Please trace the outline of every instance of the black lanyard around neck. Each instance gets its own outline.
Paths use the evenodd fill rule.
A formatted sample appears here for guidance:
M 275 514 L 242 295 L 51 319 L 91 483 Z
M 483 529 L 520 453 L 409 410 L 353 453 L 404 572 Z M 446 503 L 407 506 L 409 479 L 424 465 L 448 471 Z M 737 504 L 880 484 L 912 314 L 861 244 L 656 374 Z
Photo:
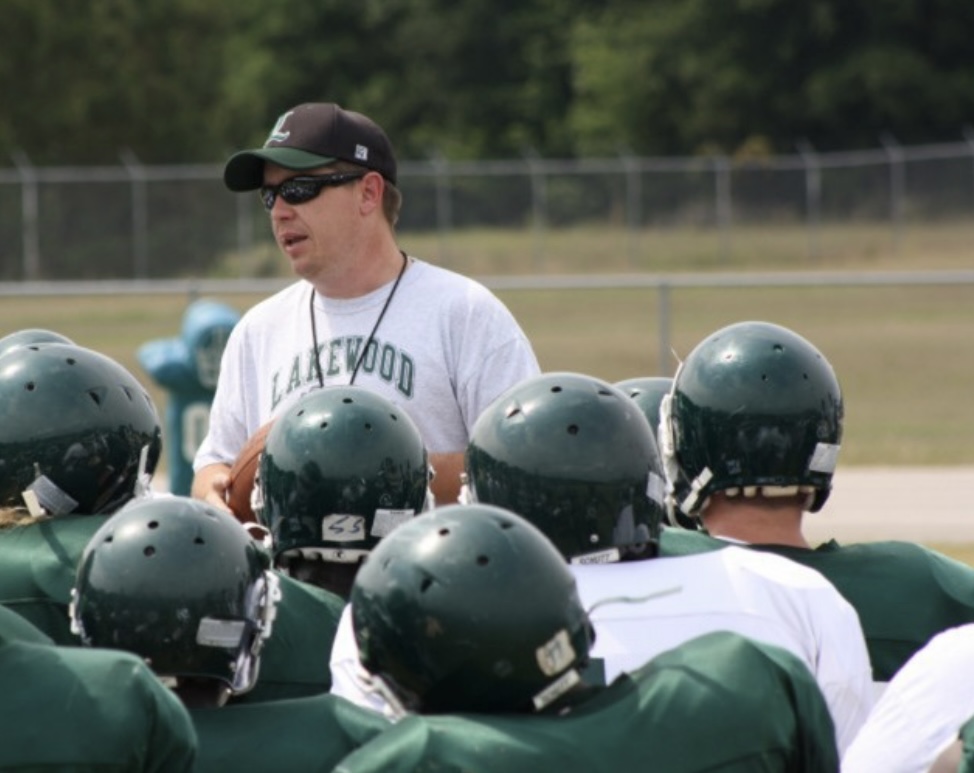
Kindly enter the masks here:
M 365 357 L 369 347 L 373 342 L 376 333 L 396 292 L 408 264 L 408 258 L 404 251 L 400 250 L 403 262 L 392 288 L 360 353 L 353 370 L 350 380 L 348 385 L 354 385 L 356 377 Z M 309 309 L 316 370 L 320 388 L 324 386 L 323 373 L 320 362 L 320 355 L 314 309 L 314 304 L 316 292 L 312 286 Z

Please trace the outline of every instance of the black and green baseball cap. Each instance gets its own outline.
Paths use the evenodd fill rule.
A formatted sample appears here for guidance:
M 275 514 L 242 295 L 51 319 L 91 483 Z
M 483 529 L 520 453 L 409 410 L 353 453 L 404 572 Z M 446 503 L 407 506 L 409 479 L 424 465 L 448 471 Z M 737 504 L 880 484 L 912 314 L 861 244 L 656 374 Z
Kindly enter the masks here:
M 341 160 L 379 172 L 389 183 L 396 184 L 397 166 L 391 143 L 383 130 L 369 118 L 359 113 L 345 110 L 335 103 L 304 103 L 285 112 L 279 117 L 262 148 L 237 152 L 228 160 L 224 172 L 224 182 L 231 191 L 257 190 L 263 183 L 263 169 L 265 160 L 291 170 L 309 170 Z

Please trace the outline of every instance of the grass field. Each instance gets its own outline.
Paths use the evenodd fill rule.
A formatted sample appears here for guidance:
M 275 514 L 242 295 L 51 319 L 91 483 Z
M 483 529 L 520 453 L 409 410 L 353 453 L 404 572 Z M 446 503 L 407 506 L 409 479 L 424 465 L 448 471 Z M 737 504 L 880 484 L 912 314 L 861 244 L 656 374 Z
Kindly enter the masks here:
M 690 289 L 674 291 L 670 300 L 673 356 L 667 358 L 673 368 L 709 331 L 741 319 L 764 319 L 793 327 L 815 342 L 837 369 L 846 402 L 846 429 L 843 451 L 843 464 L 974 464 L 974 400 L 970 399 L 970 386 L 974 381 L 974 286 L 936 287 L 729 289 Z M 508 291 L 499 293 L 529 334 L 544 370 L 580 370 L 612 381 L 659 372 L 658 299 L 653 289 Z M 65 333 L 81 344 L 103 351 L 144 377 L 134 357 L 138 346 L 149 340 L 177 335 L 188 298 L 179 295 L 127 296 L 108 297 L 6 298 L 0 304 L 0 334 L 26 327 L 47 327 Z M 243 311 L 260 296 L 220 296 L 221 300 Z M 166 396 L 147 383 L 161 408 Z
M 692 288 L 672 290 L 669 299 L 671 353 L 661 358 L 659 342 L 660 297 L 655 289 L 498 291 L 532 340 L 543 369 L 583 371 L 611 381 L 659 373 L 661 359 L 675 371 L 676 357 L 684 357 L 707 333 L 737 320 L 760 319 L 791 326 L 814 342 L 834 364 L 844 391 L 847 418 L 841 463 L 848 465 L 974 465 L 974 400 L 970 397 L 974 376 L 974 285 L 899 287 Z M 761 229 L 736 233 L 733 251 L 727 259 L 714 260 L 714 235 L 642 234 L 640 251 L 650 244 L 657 260 L 623 258 L 629 234 L 588 229 L 544 233 L 546 255 L 563 254 L 563 262 L 533 264 L 538 234 L 452 234 L 447 245 L 435 236 L 407 235 L 401 241 L 409 252 L 480 277 L 517 273 L 628 272 L 746 272 L 755 270 L 890 271 L 974 268 L 974 224 L 907 229 L 896 251 L 885 229 L 830 230 L 822 240 L 823 254 L 813 262 L 803 255 L 809 235 L 801 229 Z M 26 327 L 50 327 L 117 359 L 145 380 L 134 353 L 145 341 L 177 335 L 188 298 L 180 295 L 117 295 L 109 297 L 4 297 L 0 303 L 0 335 Z M 262 296 L 228 295 L 217 298 L 243 311 Z M 167 396 L 146 380 L 161 410 Z M 964 560 L 974 561 L 974 549 Z

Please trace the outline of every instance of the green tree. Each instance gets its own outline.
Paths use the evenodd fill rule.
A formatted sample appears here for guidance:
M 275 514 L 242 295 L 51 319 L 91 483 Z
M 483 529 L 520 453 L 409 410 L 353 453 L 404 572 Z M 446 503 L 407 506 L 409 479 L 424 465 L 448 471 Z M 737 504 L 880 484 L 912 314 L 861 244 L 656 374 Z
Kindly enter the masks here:
M 440 153 L 453 158 L 511 157 L 533 147 L 548 154 L 569 152 L 572 142 L 565 117 L 571 101 L 568 36 L 573 11 L 557 0 L 370 0 L 354 4 L 336 0 L 309 4 L 300 0 L 282 0 L 252 34 L 258 41 L 257 64 L 246 74 L 250 89 L 274 94 L 265 122 L 294 103 L 319 100 L 333 101 L 371 115 L 385 127 L 404 158 L 427 158 Z
M 961 128 L 974 113 L 974 49 L 963 42 L 974 34 L 974 7 L 962 0 L 813 0 L 797 4 L 788 0 L 613 0 L 608 6 L 579 20 L 573 28 L 572 55 L 575 66 L 575 99 L 570 115 L 580 153 L 606 153 L 625 146 L 639 153 L 666 154 L 720 150 L 726 153 L 757 144 L 792 151 L 796 140 L 805 136 L 822 149 L 877 146 L 881 132 L 890 131 L 902 141 L 919 142 L 959 138 Z
M 123 148 L 147 162 L 212 161 L 225 145 L 228 128 L 243 118 L 221 103 L 226 67 L 235 64 L 224 59 L 224 42 L 232 41 L 238 12 L 235 3 L 193 0 L 5 0 L 0 35 L 0 93 L 4 93 L 4 109 L 0 115 L 0 148 L 8 158 L 13 150 L 24 150 L 35 164 L 116 163 Z

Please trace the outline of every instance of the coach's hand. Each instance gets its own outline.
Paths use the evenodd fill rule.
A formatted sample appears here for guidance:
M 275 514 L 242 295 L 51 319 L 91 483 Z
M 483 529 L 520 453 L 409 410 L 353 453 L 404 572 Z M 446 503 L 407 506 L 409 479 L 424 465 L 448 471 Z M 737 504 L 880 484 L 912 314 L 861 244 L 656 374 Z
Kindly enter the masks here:
M 232 512 L 226 500 L 226 494 L 230 478 L 230 466 L 222 463 L 216 463 L 202 468 L 195 474 L 191 490 L 191 495 L 225 511 Z

